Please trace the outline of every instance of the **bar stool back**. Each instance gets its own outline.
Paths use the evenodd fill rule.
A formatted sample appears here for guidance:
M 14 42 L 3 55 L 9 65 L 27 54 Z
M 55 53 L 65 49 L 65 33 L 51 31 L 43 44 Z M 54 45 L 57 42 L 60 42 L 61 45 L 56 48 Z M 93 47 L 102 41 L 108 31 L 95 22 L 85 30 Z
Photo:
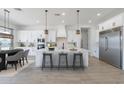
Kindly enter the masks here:
M 53 64 L 52 53 L 43 53 L 43 57 L 42 66 L 42 71 L 44 67 L 45 69 L 46 60 L 47 55 L 50 59 L 50 63 L 51 69 L 53 68 Z
M 80 67 L 84 68 L 83 67 L 83 54 L 81 53 L 74 53 L 73 62 L 73 69 L 75 70 L 76 65 L 75 67 L 76 61 L 77 56 L 81 57 L 80 58 Z
M 58 70 L 60 69 L 61 57 L 64 56 L 65 56 L 66 62 L 66 68 L 68 68 L 68 57 L 67 59 L 68 54 L 66 53 L 59 53 L 59 59 Z

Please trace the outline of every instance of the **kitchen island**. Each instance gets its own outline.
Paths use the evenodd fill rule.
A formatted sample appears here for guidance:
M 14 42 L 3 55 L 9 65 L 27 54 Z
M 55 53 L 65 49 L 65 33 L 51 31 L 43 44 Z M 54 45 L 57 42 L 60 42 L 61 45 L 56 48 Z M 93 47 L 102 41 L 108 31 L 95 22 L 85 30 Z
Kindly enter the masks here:
M 43 50 L 37 50 L 36 54 L 35 63 L 36 61 L 35 66 L 37 67 L 41 67 L 42 65 L 43 58 L 43 54 L 44 52 L 47 53 L 52 53 L 53 61 L 53 66 L 56 67 L 58 66 L 59 60 L 59 53 L 67 53 L 68 55 L 68 65 L 71 66 L 72 66 L 73 62 L 73 54 L 76 53 L 82 53 L 83 55 L 83 63 L 84 67 L 88 67 L 88 50 L 82 49 L 77 49 L 76 51 L 68 50 L 64 50 L 66 49 L 62 50 L 59 49 L 59 50 L 50 51 L 46 49 L 41 49 Z M 46 58 L 47 61 L 46 66 L 49 65 L 50 61 L 49 63 L 49 58 Z M 79 64 L 78 59 L 80 58 L 77 58 L 77 65 L 79 65 L 78 62 Z M 64 59 L 66 58 L 62 58 L 62 61 L 66 60 Z M 64 61 L 63 63 L 65 63 Z

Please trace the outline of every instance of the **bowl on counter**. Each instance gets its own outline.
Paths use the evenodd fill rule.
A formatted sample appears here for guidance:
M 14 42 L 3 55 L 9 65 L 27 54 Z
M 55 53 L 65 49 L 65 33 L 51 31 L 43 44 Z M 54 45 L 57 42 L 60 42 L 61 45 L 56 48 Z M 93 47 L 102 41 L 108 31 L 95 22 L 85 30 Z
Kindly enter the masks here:
M 77 49 L 73 49 L 75 48 L 71 49 L 68 50 L 72 51 L 77 51 Z
M 49 47 L 49 49 L 48 47 L 49 51 L 54 51 L 56 49 L 53 47 Z

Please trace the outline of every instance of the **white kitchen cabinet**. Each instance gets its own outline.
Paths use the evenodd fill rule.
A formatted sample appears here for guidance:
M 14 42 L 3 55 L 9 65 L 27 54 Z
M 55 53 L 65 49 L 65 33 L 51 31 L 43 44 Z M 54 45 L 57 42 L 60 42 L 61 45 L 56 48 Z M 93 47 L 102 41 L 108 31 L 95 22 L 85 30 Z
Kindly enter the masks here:
M 124 18 L 124 14 L 119 14 L 121 15 L 118 15 L 114 17 L 113 17 L 110 19 L 98 25 L 99 29 L 99 31 L 101 31 L 112 28 L 120 26 L 124 25 L 123 24 Z
M 17 37 L 17 42 L 35 42 L 37 38 L 39 35 L 38 33 L 31 31 L 33 32 L 25 31 L 18 31 L 16 35 L 17 35 L 16 39 Z
M 38 30 L 34 31 L 27 31 L 23 30 L 25 31 L 19 30 L 21 31 L 17 31 L 15 34 L 15 38 L 17 39 L 14 39 L 15 41 L 14 40 L 15 44 L 15 48 L 21 48 L 25 50 L 29 49 L 30 50 L 29 53 L 30 56 L 34 56 L 36 52 L 37 48 L 36 44 L 37 46 L 37 39 L 40 38 L 45 38 L 44 31 L 39 30 L 37 31 Z M 17 44 L 16 43 L 18 42 L 25 42 L 26 44 L 26 46 L 25 47 L 21 47 Z M 30 43 L 34 43 L 35 46 L 34 47 L 30 47 L 29 45 Z

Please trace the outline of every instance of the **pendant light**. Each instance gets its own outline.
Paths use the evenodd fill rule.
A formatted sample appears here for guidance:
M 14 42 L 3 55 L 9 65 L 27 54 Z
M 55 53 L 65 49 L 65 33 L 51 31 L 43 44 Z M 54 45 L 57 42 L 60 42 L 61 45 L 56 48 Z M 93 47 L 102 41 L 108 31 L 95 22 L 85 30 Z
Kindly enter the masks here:
M 45 10 L 45 15 L 46 17 L 45 22 L 46 22 L 45 26 L 46 26 L 45 30 L 45 34 L 48 34 L 47 22 L 47 14 L 48 10 Z
M 8 27 L 9 29 L 9 19 L 10 11 L 9 11 L 6 9 L 4 9 L 4 30 L 5 32 Z
M 79 14 L 80 10 L 77 10 L 77 27 L 76 34 L 80 34 L 80 30 L 79 23 Z

